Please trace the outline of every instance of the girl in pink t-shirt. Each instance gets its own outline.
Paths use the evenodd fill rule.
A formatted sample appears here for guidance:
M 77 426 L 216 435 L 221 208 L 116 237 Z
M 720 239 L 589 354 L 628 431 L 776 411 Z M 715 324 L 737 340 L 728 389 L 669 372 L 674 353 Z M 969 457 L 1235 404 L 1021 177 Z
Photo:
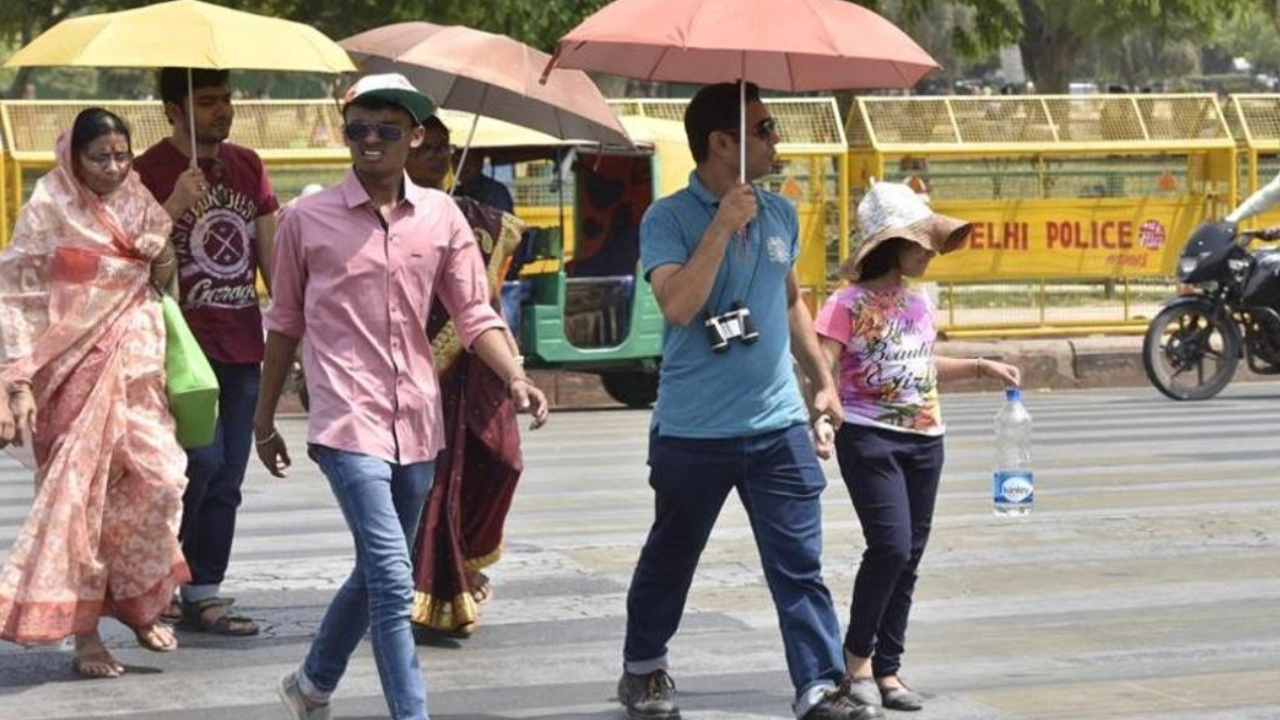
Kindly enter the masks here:
M 830 297 L 814 323 L 828 361 L 836 366 L 844 421 L 836 434 L 819 419 L 818 452 L 827 458 L 834 449 L 867 544 L 856 578 L 844 647 L 852 697 L 860 703 L 902 710 L 920 710 L 924 698 L 904 685 L 898 676 L 917 569 L 928 538 L 943 461 L 943 425 L 938 403 L 937 380 L 988 376 L 1015 387 L 1021 378 L 1017 367 L 991 360 L 947 358 L 935 355 L 934 307 L 925 293 L 911 287 L 906 280 L 922 276 L 933 256 L 959 247 L 972 225 L 933 213 L 910 186 L 878 182 L 857 207 L 862 244 L 841 269 L 850 284 Z

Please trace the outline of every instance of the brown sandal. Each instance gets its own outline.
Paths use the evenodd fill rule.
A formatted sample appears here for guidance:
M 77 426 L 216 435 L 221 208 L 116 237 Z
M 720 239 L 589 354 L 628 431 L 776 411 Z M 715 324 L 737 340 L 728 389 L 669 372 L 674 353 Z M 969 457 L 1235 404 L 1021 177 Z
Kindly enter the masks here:
M 242 637 L 257 635 L 260 630 L 256 622 L 250 618 L 232 615 L 228 610 L 235 601 L 230 598 L 210 598 L 192 603 L 186 601 L 182 601 L 183 629 L 223 636 Z M 222 608 L 224 612 L 213 619 L 208 619 L 205 614 L 207 610 Z
M 178 641 L 172 627 L 159 621 L 145 626 L 131 627 L 139 646 L 153 652 L 170 652 L 177 649 Z

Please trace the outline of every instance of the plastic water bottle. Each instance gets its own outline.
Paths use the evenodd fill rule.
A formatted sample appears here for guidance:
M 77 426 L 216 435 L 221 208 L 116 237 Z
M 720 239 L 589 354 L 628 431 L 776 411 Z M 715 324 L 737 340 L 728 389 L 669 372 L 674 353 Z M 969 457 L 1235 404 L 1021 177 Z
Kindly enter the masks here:
M 1006 402 L 995 416 L 996 463 L 993 478 L 993 513 L 1002 516 L 1018 516 L 1031 514 L 1034 503 L 1034 481 L 1031 450 L 1032 418 L 1021 402 L 1021 391 L 1015 387 L 1005 390 Z

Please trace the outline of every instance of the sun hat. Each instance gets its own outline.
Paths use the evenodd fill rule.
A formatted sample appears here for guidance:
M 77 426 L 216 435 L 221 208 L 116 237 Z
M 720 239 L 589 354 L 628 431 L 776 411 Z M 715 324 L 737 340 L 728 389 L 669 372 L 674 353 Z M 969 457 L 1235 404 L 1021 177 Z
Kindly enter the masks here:
M 841 274 L 852 280 L 858 279 L 862 263 L 871 252 L 890 239 L 901 238 L 914 242 L 939 254 L 945 254 L 959 247 L 972 230 L 972 223 L 934 212 L 914 189 L 903 183 L 876 182 L 872 186 L 857 206 L 857 220 L 861 241 L 840 267 Z
M 347 90 L 343 98 L 343 106 L 362 98 L 373 98 L 394 104 L 408 111 L 417 125 L 435 112 L 435 104 L 429 97 L 415 88 L 404 75 L 397 73 L 364 75 Z

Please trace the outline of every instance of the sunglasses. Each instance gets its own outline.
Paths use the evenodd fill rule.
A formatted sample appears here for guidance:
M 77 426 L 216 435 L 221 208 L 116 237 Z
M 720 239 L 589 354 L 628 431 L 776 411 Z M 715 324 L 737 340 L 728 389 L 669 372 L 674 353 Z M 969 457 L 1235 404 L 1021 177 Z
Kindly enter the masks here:
M 82 157 L 89 163 L 101 169 L 109 169 L 112 164 L 123 166 L 130 164 L 134 157 L 132 153 L 128 152 L 117 152 L 115 153 L 91 154 L 83 154 Z
M 352 142 L 362 141 L 372 132 L 376 132 L 379 140 L 390 142 L 398 141 L 404 137 L 406 130 L 395 125 L 384 123 L 360 122 L 349 122 L 344 125 L 343 132 L 346 139 Z
M 771 117 L 760 121 L 750 129 L 750 133 L 759 139 L 765 141 L 770 140 L 778 131 L 777 120 Z M 737 137 L 737 128 L 726 130 L 724 131 L 735 138 Z

